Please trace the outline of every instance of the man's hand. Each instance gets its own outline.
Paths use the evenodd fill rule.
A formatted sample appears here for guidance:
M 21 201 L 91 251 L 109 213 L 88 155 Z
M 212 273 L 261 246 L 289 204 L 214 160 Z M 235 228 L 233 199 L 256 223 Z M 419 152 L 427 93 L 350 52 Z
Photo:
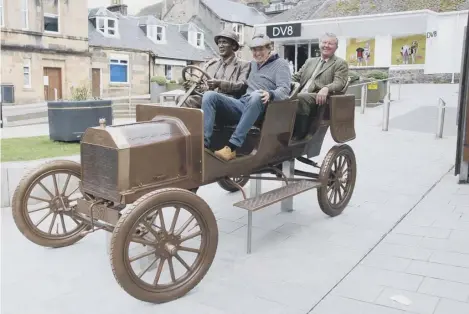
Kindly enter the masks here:
M 317 94 L 316 99 L 316 103 L 319 105 L 324 105 L 326 103 L 328 94 L 329 94 L 329 89 L 327 87 L 323 87 Z
M 207 83 L 210 89 L 213 90 L 219 87 L 221 83 L 221 81 L 220 80 L 212 79 L 213 80 L 208 80 Z
M 270 99 L 270 94 L 266 91 L 260 91 L 261 97 L 261 101 L 262 99 L 263 104 L 267 104 Z
M 192 81 L 188 80 L 186 82 L 185 80 L 182 84 L 183 88 L 187 91 L 190 87 L 192 83 Z

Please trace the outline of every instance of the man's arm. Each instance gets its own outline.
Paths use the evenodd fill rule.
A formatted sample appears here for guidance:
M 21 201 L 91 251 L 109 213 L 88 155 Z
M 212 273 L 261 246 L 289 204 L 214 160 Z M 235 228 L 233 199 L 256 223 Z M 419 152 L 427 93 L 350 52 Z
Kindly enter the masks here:
M 291 90 L 292 76 L 289 67 L 288 63 L 283 59 L 279 59 L 279 65 L 275 72 L 275 77 L 276 89 L 269 91 L 270 101 L 276 101 L 288 99 L 290 95 Z
M 333 82 L 325 86 L 326 87 L 328 88 L 329 92 L 340 92 L 345 86 L 347 82 L 348 78 L 348 74 L 349 70 L 347 61 L 341 60 L 337 67 L 335 69 Z
M 219 90 L 224 93 L 229 94 L 237 94 L 244 91 L 247 86 L 247 80 L 250 70 L 250 62 L 241 62 L 238 78 L 234 81 L 222 80 L 220 82 Z

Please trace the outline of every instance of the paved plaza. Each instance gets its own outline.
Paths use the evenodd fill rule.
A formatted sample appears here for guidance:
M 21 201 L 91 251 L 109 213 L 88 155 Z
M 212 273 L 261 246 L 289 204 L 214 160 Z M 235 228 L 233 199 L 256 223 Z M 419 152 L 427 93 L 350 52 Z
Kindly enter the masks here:
M 102 231 L 91 234 L 73 246 L 59 249 L 47 249 L 28 242 L 15 227 L 9 207 L 2 209 L 1 314 L 80 314 L 84 313 L 103 314 L 153 313 L 176 314 L 307 314 L 469 314 L 469 185 L 458 185 L 454 173 L 457 85 L 402 85 L 400 101 L 396 96 L 398 87 L 394 86 L 388 132 L 381 131 L 382 106 L 367 109 L 363 116 L 357 107 L 356 116 L 357 139 L 349 143 L 356 153 L 358 175 L 354 194 L 349 205 L 341 216 L 331 218 L 323 214 L 318 205 L 315 190 L 294 197 L 294 212 L 281 213 L 279 203 L 254 213 L 252 254 L 246 255 L 247 212 L 231 205 L 242 198 L 240 192 L 229 194 L 214 183 L 201 188 L 198 194 L 208 202 L 216 216 L 219 230 L 218 250 L 213 264 L 202 282 L 181 299 L 165 304 L 157 305 L 141 302 L 126 294 L 115 281 L 107 252 L 108 236 Z M 448 106 L 444 137 L 435 139 L 438 97 L 444 98 Z M 321 161 L 334 142 L 328 133 L 320 156 L 314 160 Z M 281 185 L 277 182 L 264 181 L 263 192 Z M 308 169 L 303 164 L 297 164 L 298 169 Z

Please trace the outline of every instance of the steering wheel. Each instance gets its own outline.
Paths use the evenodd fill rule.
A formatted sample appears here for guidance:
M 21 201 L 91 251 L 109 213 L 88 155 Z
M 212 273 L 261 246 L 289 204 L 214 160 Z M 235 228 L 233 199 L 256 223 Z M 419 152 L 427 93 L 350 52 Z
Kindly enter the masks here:
M 182 71 L 182 78 L 184 82 L 189 81 L 193 82 L 193 83 L 183 96 L 178 99 L 178 106 L 180 106 L 186 101 L 189 96 L 194 94 L 202 97 L 204 95 L 195 88 L 204 86 L 207 91 L 209 89 L 207 81 L 213 78 L 205 71 L 198 67 L 194 65 L 189 65 L 184 67 Z M 193 71 L 189 71 L 194 69 L 196 73 Z M 198 71 L 200 75 L 197 74 Z M 189 78 L 186 77 L 189 76 Z

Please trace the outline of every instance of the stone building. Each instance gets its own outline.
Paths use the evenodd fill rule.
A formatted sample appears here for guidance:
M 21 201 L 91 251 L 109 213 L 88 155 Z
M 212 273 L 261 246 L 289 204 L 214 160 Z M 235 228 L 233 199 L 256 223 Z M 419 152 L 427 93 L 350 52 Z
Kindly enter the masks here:
M 90 71 L 90 55 L 88 50 L 87 7 L 86 1 L 51 0 L 1 0 L 1 87 L 2 105 L 32 103 L 46 100 L 65 99 L 70 96 L 70 91 L 73 86 L 78 86 L 89 79 Z
M 89 10 L 89 49 L 92 55 L 91 59 L 92 87 L 93 95 L 97 97 L 110 97 L 131 95 L 141 95 L 150 93 L 150 81 L 153 76 L 164 76 L 168 80 L 180 81 L 182 68 L 189 64 L 197 65 L 214 57 L 216 53 L 205 42 L 204 33 L 192 23 L 178 24 L 164 22 L 153 16 L 132 16 L 126 15 L 125 5 L 116 5 L 106 8 L 97 8 Z
M 164 21 L 174 23 L 192 23 L 203 31 L 208 44 L 216 49 L 213 39 L 214 35 L 223 29 L 228 28 L 236 32 L 240 39 L 241 48 L 238 54 L 242 58 L 250 60 L 252 56 L 247 45 L 254 34 L 253 24 L 263 23 L 267 17 L 261 12 L 252 7 L 239 3 L 228 0 L 167 0 L 166 5 L 149 7 L 142 10 L 143 12 L 161 16 Z M 152 8 L 156 9 L 153 13 Z M 156 10 L 163 10 L 162 12 Z

